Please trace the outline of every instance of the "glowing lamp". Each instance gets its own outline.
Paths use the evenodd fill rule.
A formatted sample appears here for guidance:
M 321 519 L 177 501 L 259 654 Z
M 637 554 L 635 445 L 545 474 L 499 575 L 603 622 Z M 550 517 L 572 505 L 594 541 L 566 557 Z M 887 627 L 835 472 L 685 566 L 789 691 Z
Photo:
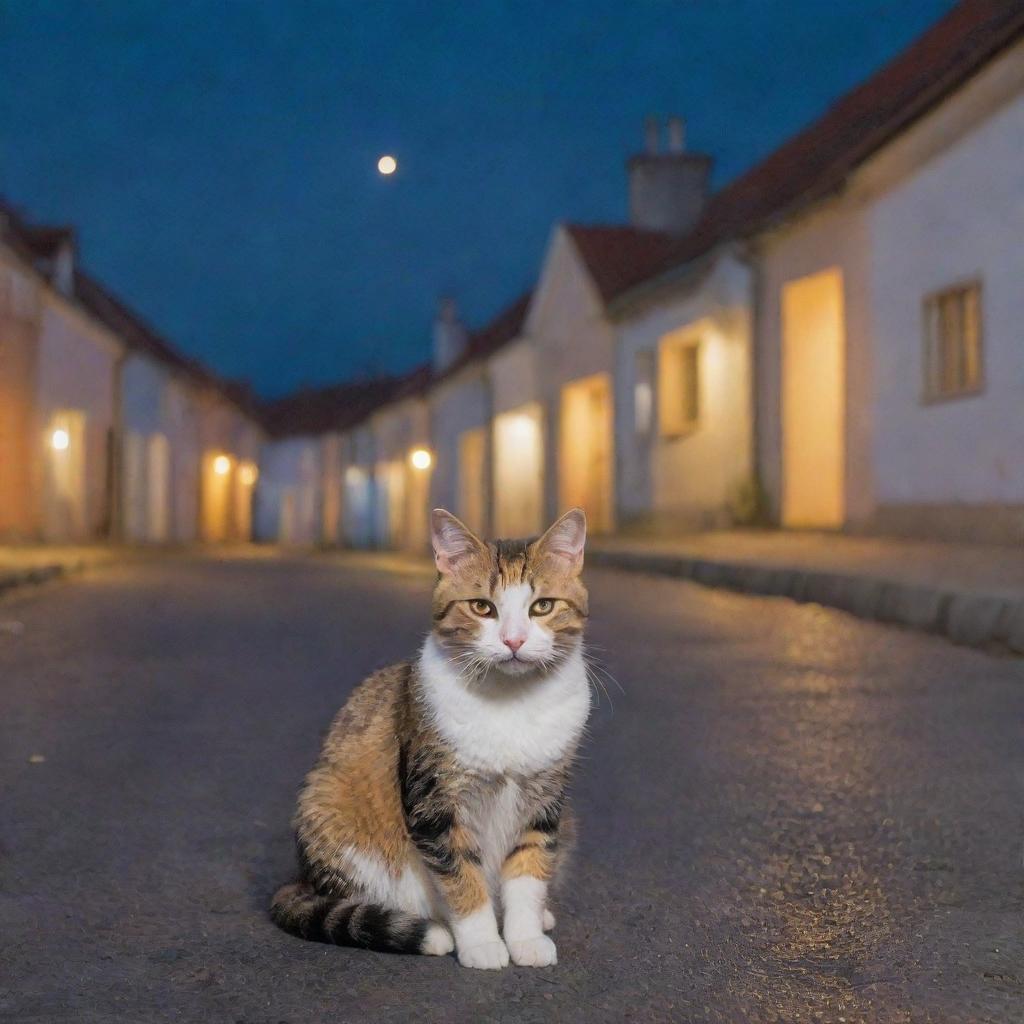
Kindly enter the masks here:
M 51 444 L 53 449 L 57 451 L 64 451 L 68 449 L 70 442 L 70 437 L 68 431 L 59 427 L 53 431 L 51 437 Z
M 397 169 L 397 161 L 392 155 L 382 155 L 378 161 L 377 168 L 381 175 L 388 176 L 394 173 Z
M 430 452 L 424 448 L 416 448 L 410 454 L 410 463 L 415 469 L 422 470 L 429 469 L 432 463 L 432 457 Z
M 229 473 L 231 466 L 230 459 L 225 455 L 218 455 L 213 462 L 213 467 L 214 473 L 221 476 L 225 476 Z
M 255 484 L 258 478 L 258 468 L 251 462 L 247 462 L 242 465 L 240 472 L 241 482 L 247 486 L 251 486 Z

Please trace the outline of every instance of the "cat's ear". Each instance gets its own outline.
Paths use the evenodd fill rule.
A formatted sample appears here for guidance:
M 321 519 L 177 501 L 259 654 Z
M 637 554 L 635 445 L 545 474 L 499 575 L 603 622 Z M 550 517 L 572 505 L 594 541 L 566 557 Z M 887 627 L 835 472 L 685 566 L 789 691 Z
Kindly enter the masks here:
M 586 519 L 584 511 L 580 508 L 573 508 L 561 516 L 534 545 L 537 556 L 555 559 L 571 572 L 578 573 L 582 570 L 586 533 Z
M 431 512 L 431 539 L 437 570 L 443 574 L 450 573 L 459 569 L 468 561 L 485 552 L 485 545 L 456 517 L 446 510 L 438 508 Z

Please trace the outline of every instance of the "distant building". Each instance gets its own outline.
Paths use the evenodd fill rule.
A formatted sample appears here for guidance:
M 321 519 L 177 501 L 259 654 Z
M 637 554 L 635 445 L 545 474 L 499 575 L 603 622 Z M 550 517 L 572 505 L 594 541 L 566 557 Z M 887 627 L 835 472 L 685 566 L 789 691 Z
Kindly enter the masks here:
M 11 206 L 0 207 L 2 227 L 4 290 L 0 355 L 5 371 L 2 378 L 3 425 L 0 446 L 0 530 L 7 538 L 82 543 L 112 536 L 116 511 L 116 378 L 125 349 L 123 341 L 81 307 L 75 291 L 75 240 L 71 229 L 33 227 L 25 223 Z
M 255 406 L 246 393 L 180 354 L 107 289 L 78 267 L 71 229 L 31 226 L 12 206 L 1 205 L 0 267 L 5 285 L 0 293 L 0 440 L 0 538 L 76 542 L 110 539 L 151 543 L 248 539 L 260 433 Z

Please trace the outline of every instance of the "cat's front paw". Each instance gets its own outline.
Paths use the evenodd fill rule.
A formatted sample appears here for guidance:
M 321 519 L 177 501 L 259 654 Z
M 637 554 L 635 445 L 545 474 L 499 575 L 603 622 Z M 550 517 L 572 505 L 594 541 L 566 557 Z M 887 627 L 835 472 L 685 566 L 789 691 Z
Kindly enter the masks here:
M 462 966 L 480 969 L 500 969 L 509 965 L 509 951 L 504 941 L 496 940 L 457 949 L 458 961 Z
M 557 964 L 557 954 L 556 947 L 553 941 L 545 935 L 539 935 L 534 937 L 508 941 L 508 951 L 513 963 L 520 966 L 546 967 Z

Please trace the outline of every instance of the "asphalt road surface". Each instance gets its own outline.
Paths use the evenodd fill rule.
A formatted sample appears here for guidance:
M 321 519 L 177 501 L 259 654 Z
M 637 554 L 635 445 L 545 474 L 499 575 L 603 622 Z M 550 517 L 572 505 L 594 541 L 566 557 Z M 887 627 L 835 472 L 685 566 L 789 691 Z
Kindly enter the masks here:
M 268 896 L 294 867 L 289 822 L 296 790 L 335 708 L 369 670 L 412 653 L 426 626 L 429 576 L 344 563 L 342 559 L 152 560 L 110 568 L 0 602 L 0 1021 L 330 1022 L 867 1021 L 1024 1021 L 1024 664 L 786 601 L 717 593 L 683 582 L 593 571 L 590 640 L 621 685 L 596 708 L 574 791 L 583 833 L 569 888 L 556 902 L 558 967 L 481 972 L 460 968 L 453 958 L 397 957 L 307 943 L 277 931 L 267 917 Z

